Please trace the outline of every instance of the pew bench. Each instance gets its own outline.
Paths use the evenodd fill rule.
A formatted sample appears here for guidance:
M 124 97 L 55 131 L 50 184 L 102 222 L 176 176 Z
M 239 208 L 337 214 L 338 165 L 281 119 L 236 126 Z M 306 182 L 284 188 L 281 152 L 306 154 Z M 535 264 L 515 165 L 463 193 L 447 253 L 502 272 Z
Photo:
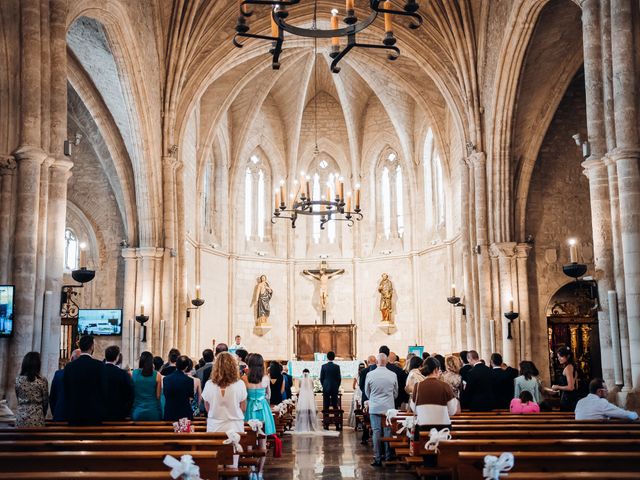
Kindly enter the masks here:
M 577 472 L 602 471 L 605 465 L 610 478 L 622 478 L 616 473 L 621 472 L 634 473 L 636 478 L 640 477 L 640 452 L 623 452 L 615 451 L 597 452 L 575 451 L 569 452 L 547 451 L 536 452 L 520 451 L 512 451 L 515 457 L 515 465 L 508 478 L 513 478 L 514 473 L 522 473 L 527 475 L 523 478 L 531 478 L 530 473 L 555 473 L 548 478 L 557 479 L 556 472 Z M 493 451 L 491 452 L 461 452 L 458 456 L 457 470 L 458 478 L 466 480 L 483 480 L 482 472 L 485 455 L 499 456 L 504 451 Z
M 67 472 L 35 472 L 31 471 L 27 472 L 0 472 L 0 480 L 66 480 L 70 479 L 97 480 L 167 480 L 169 471 L 168 467 L 162 471 L 153 471 L 103 472 L 96 471 L 96 472 L 77 471 Z

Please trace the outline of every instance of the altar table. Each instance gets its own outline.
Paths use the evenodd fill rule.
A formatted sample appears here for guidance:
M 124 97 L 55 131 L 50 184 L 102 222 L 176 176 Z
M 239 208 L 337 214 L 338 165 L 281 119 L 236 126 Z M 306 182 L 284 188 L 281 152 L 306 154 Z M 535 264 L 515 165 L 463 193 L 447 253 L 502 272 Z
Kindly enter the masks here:
M 319 378 L 321 367 L 327 361 L 301 361 L 293 360 L 288 362 L 288 366 L 289 374 L 296 378 L 302 378 L 302 372 L 305 368 L 309 370 L 309 376 L 312 378 Z M 360 362 L 356 360 L 352 361 L 333 361 L 340 367 L 342 378 L 355 378 L 358 374 L 358 367 Z

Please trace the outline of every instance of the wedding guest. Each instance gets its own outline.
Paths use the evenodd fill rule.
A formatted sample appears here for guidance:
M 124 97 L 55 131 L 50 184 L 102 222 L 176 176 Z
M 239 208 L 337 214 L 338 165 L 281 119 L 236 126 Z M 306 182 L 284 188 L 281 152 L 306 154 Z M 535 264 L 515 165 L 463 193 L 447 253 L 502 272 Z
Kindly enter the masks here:
M 221 352 L 215 359 L 210 378 L 206 383 L 202 395 L 208 413 L 207 420 L 207 432 L 225 432 L 229 431 L 244 432 L 244 416 L 246 408 L 247 392 L 245 384 L 239 377 L 238 366 L 234 356 L 228 352 Z
M 358 376 L 358 381 L 359 387 L 361 391 L 363 409 L 365 404 L 369 400 L 364 390 L 366 381 L 367 374 L 376 368 L 376 357 L 372 355 L 367 358 L 367 367 L 360 372 Z M 361 444 L 366 445 L 368 442 L 370 436 L 369 433 L 369 428 L 364 427 L 362 437 Z
M 120 348 L 116 345 L 108 347 L 105 351 L 105 374 L 107 386 L 105 401 L 105 420 L 110 421 L 121 421 L 130 416 L 134 398 L 133 385 L 132 377 L 126 372 L 116 365 L 117 360 L 120 355 Z
M 282 366 L 278 362 L 272 361 L 269 368 L 270 386 L 270 405 L 276 405 L 280 404 L 283 400 L 284 386 L 284 379 L 282 373 Z
M 327 358 L 328 362 L 321 366 L 320 379 L 323 390 L 323 410 L 327 410 L 330 406 L 335 409 L 339 408 L 338 405 L 338 400 L 339 390 L 342 378 L 340 368 L 337 364 L 334 363 L 335 358 L 335 354 L 332 350 L 327 353 Z
M 63 381 L 64 375 L 64 367 L 55 372 L 51 384 L 49 399 L 49 403 L 52 414 L 52 421 L 59 422 L 66 421 L 65 411 L 64 390 L 64 385 Z M 70 358 L 70 362 L 75 360 L 79 357 L 81 353 L 80 349 L 74 349 Z
M 491 369 L 484 364 L 479 358 L 478 353 L 474 350 L 468 352 L 467 357 L 472 368 L 467 375 L 466 385 L 461 396 L 462 407 L 474 411 L 489 411 L 493 409 L 496 404 L 493 387 L 493 379 Z
M 103 421 L 105 413 L 105 401 L 108 386 L 106 382 L 105 365 L 100 361 L 92 357 L 94 350 L 94 338 L 90 335 L 86 335 L 80 338 L 79 343 L 81 354 L 78 359 L 66 365 L 63 379 L 65 403 L 66 407 L 65 414 L 70 425 L 98 425 Z
M 245 349 L 240 349 L 236 351 L 236 355 L 238 358 L 238 363 L 240 376 L 243 376 L 247 367 L 246 360 L 248 353 Z
M 568 347 L 562 346 L 557 351 L 557 357 L 560 365 L 564 368 L 557 384 L 552 385 L 551 389 L 547 389 L 554 393 L 560 392 L 560 411 L 575 411 L 576 404 L 578 400 L 577 383 L 577 371 L 573 353 Z
M 537 402 L 535 402 L 531 393 L 527 390 L 523 390 L 520 394 L 518 398 L 513 398 L 510 403 L 510 412 L 514 414 L 519 414 L 540 413 L 540 407 Z
M 228 345 L 224 343 L 220 343 L 216 345 L 215 350 L 215 356 L 216 356 L 220 353 L 229 351 Z
M 491 364 L 491 372 L 496 402 L 494 408 L 503 409 L 509 408 L 510 403 L 514 396 L 514 380 L 518 375 L 518 371 L 511 367 L 504 365 L 502 356 L 498 353 L 493 353 L 490 360 Z
M 191 401 L 194 397 L 194 380 L 186 374 L 189 366 L 189 357 L 182 355 L 176 359 L 174 372 L 163 378 L 163 393 L 165 400 L 164 412 L 163 419 L 167 421 L 176 421 L 182 418 L 193 419 L 193 412 L 191 408 Z
M 181 355 L 179 350 L 175 348 L 171 348 L 168 354 L 168 362 L 161 367 L 160 373 L 165 377 L 172 374 L 176 371 L 176 362 L 178 358 Z
M 261 354 L 252 353 L 247 356 L 246 360 L 247 364 L 246 373 L 242 379 L 245 382 L 247 391 L 247 404 L 244 417 L 244 421 L 255 420 L 260 420 L 263 424 L 263 430 L 267 436 L 272 435 L 276 433 L 274 418 L 269 404 L 270 386 L 270 379 L 268 375 L 265 375 L 264 360 Z M 263 456 L 260 460 L 258 471 L 258 476 L 261 480 L 266 458 Z M 258 440 L 258 447 L 264 451 L 267 447 L 267 439 L 264 437 Z
M 541 389 L 541 384 L 538 378 L 539 372 L 535 365 L 532 361 L 522 361 L 520 364 L 520 375 L 514 380 L 514 397 L 518 398 L 522 392 L 527 391 L 532 395 L 533 401 L 539 404 L 542 400 Z
M 444 358 L 445 370 L 442 375 L 441 379 L 451 387 L 455 397 L 459 399 L 462 388 L 462 378 L 459 372 L 463 365 L 461 360 L 458 356 L 452 355 L 448 355 Z
M 636 412 L 622 409 L 611 403 L 606 400 L 608 390 L 603 378 L 594 378 L 589 385 L 589 394 L 584 398 L 578 401 L 575 408 L 575 420 L 599 420 L 618 419 L 630 421 L 637 421 L 639 416 Z
M 155 371 L 160 372 L 164 364 L 162 357 L 158 356 L 154 356 L 152 360 L 152 363 Z
M 403 403 L 407 403 L 409 398 L 409 397 L 405 390 L 407 375 L 401 368 L 393 363 L 388 363 L 386 368 L 396 374 L 398 385 L 399 391 L 395 400 L 394 405 L 395 409 L 400 409 Z M 379 353 L 385 354 L 388 358 L 390 354 L 389 348 L 385 345 L 384 345 L 379 348 Z
M 356 429 L 356 415 L 355 413 L 357 408 L 362 408 L 362 393 L 359 387 L 358 379 L 361 372 L 365 369 L 365 363 L 360 363 L 358 367 L 358 375 L 354 378 L 352 383 L 353 393 L 351 405 L 348 422 L 350 427 Z
M 161 403 L 160 401 L 162 389 L 162 375 L 154 369 L 153 356 L 150 352 L 146 351 L 141 353 L 139 361 L 139 368 L 132 371 L 132 379 L 134 387 L 134 401 L 131 416 L 132 420 L 137 421 L 158 421 L 162 419 Z
M 422 375 L 421 370 L 423 363 L 422 357 L 413 356 L 410 360 L 408 364 L 409 370 L 406 382 L 405 389 L 406 393 L 411 396 L 416 385 L 417 384 L 424 380 L 424 375 Z
M 192 359 L 189 359 L 189 366 L 187 369 L 187 375 L 193 380 L 194 386 L 194 396 L 191 402 L 191 407 L 194 417 L 199 416 L 200 414 L 200 406 L 202 402 L 202 385 L 201 380 L 197 377 L 196 372 L 193 368 L 193 363 Z
M 199 378 L 202 385 L 206 385 L 206 383 L 210 377 L 213 364 L 214 360 L 214 353 L 212 349 L 205 349 L 202 353 L 204 362 L 205 362 L 204 366 L 200 368 L 196 371 L 197 377 Z
M 411 352 L 407 354 L 407 355 L 403 369 L 407 375 L 409 374 L 411 369 L 410 366 L 411 359 L 415 357 L 416 356 L 415 353 Z
M 383 353 L 379 353 L 377 357 L 377 368 L 369 372 L 366 377 L 365 386 L 365 393 L 369 399 L 369 414 L 371 426 L 373 433 L 374 460 L 371 465 L 375 467 L 382 467 L 382 457 L 384 453 L 385 460 L 390 460 L 391 456 L 391 452 L 388 443 L 385 442 L 381 449 L 380 440 L 384 430 L 384 437 L 389 437 L 391 433 L 390 427 L 382 425 L 382 417 L 387 411 L 395 407 L 395 399 L 398 395 L 399 389 L 397 375 L 387 368 L 387 355 Z
M 426 429 L 435 428 L 440 429 L 445 428 L 449 428 L 451 424 L 450 416 L 454 415 L 460 412 L 460 405 L 450 385 L 440 380 L 442 374 L 439 361 L 435 357 L 431 357 L 425 360 L 422 370 L 425 380 L 419 383 L 415 388 L 413 392 L 413 400 L 417 417 L 417 422 L 420 427 Z
M 438 361 L 440 365 L 440 369 L 443 374 L 446 371 L 444 355 L 436 354 L 432 356 Z
M 291 389 L 293 385 L 293 378 L 288 372 L 288 367 L 285 363 L 282 366 L 282 372 L 284 384 L 284 388 L 283 399 L 292 399 L 292 391 Z
M 466 377 L 472 367 L 469 363 L 468 358 L 468 351 L 464 350 L 460 352 L 460 358 L 463 364 L 459 372 L 464 383 L 465 381 L 466 383 Z
M 17 399 L 17 409 L 15 413 L 16 421 L 16 427 L 20 428 L 25 427 L 45 427 L 45 417 L 48 407 L 48 380 L 40 375 L 41 365 L 40 353 L 36 352 L 29 352 L 24 357 L 22 363 L 21 370 L 15 381 L 15 391 Z

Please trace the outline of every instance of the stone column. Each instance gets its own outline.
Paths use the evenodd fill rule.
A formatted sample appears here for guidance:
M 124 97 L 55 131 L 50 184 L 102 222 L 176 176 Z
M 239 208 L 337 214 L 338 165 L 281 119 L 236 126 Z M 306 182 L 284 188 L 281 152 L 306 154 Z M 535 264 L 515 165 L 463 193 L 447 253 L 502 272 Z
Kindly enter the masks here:
M 162 317 L 165 321 L 163 345 L 175 345 L 177 332 L 175 300 L 176 290 L 177 257 L 176 230 L 177 226 L 176 215 L 176 185 L 175 178 L 178 161 L 174 156 L 164 156 L 162 160 L 163 170 L 163 209 L 164 241 L 163 280 Z
M 636 99 L 634 33 L 632 19 L 633 12 L 631 0 L 611 0 L 611 35 L 614 104 L 614 110 L 616 130 L 616 148 L 610 156 L 615 160 L 617 169 L 620 207 L 622 245 L 625 279 L 627 314 L 630 348 L 632 382 L 635 387 L 640 383 L 640 214 L 640 172 L 638 168 L 640 157 L 637 128 L 638 122 Z
M 58 299 L 61 292 L 64 263 L 64 251 L 65 247 L 64 234 L 66 223 L 67 195 L 67 187 L 73 163 L 63 156 L 55 160 L 50 169 L 47 224 L 48 235 L 47 240 L 45 290 L 52 292 L 52 303 L 46 307 L 44 314 L 42 337 L 42 371 L 50 378 L 58 367 L 60 338 L 60 305 Z
M 140 258 L 140 272 L 137 281 L 141 287 L 141 291 L 140 298 L 136 307 L 136 313 L 139 313 L 139 304 L 144 304 L 145 314 L 150 317 L 146 324 L 146 344 L 143 348 L 151 351 L 153 347 L 156 334 L 159 324 L 158 311 L 154 308 L 155 304 L 154 286 L 155 274 L 155 263 L 156 247 L 142 247 L 137 250 Z
M 606 139 L 604 115 L 604 97 L 602 67 L 602 53 L 600 21 L 600 2 L 596 0 L 584 0 L 582 4 L 583 40 L 584 51 L 585 85 L 587 100 L 586 105 L 588 136 L 592 154 L 583 164 L 585 174 L 589 179 L 592 222 L 595 273 L 594 277 L 598 284 L 600 308 L 598 315 L 599 331 L 603 377 L 609 385 L 613 385 L 613 373 L 611 357 L 611 334 L 609 326 L 609 310 L 607 293 L 613 286 L 612 248 L 608 174 L 602 158 L 606 150 Z
M 17 166 L 15 160 L 12 156 L 4 156 L 0 158 L 0 283 L 8 283 L 10 279 L 10 263 L 12 228 L 12 205 L 14 201 L 13 188 L 13 179 Z
M 517 289 L 514 273 L 516 247 L 516 243 L 512 242 L 504 242 L 491 244 L 491 255 L 497 258 L 499 267 L 500 304 L 499 313 L 499 320 L 502 325 L 501 337 L 502 353 L 504 361 L 509 366 L 517 366 L 516 347 L 519 343 L 519 338 L 517 330 L 518 320 L 513 320 L 511 327 L 512 339 L 507 338 L 509 329 L 508 325 L 509 321 L 504 317 L 504 313 L 510 311 L 509 300 L 513 299 L 513 311 L 518 312 Z
M 527 266 L 528 256 L 531 250 L 531 246 L 526 243 L 520 243 L 516 245 L 517 290 L 519 316 L 520 354 L 520 360 L 532 360 L 531 341 L 531 323 L 529 305 L 529 295 Z
M 461 160 L 461 207 L 462 225 L 461 244 L 463 267 L 463 290 L 464 296 L 461 301 L 465 304 L 466 320 L 465 324 L 466 328 L 466 340 L 463 346 L 464 349 L 470 350 L 479 348 L 477 344 L 475 324 L 476 320 L 474 304 L 471 258 L 470 225 L 469 201 L 470 189 L 469 166 L 466 160 Z
M 39 148 L 24 146 L 13 154 L 17 161 L 18 182 L 16 195 L 17 203 L 17 209 L 15 225 L 14 245 L 13 282 L 15 286 L 15 326 L 9 362 L 9 375 L 7 379 L 8 387 L 5 391 L 14 399 L 13 382 L 24 355 L 31 350 L 34 327 L 35 296 L 37 265 L 37 249 L 40 177 L 41 166 L 48 155 Z
M 475 189 L 475 216 L 477 244 L 480 250 L 477 255 L 478 271 L 479 304 L 480 338 L 480 354 L 487 362 L 491 354 L 490 347 L 490 324 L 492 308 L 491 281 L 491 271 L 488 247 L 488 227 L 486 177 L 486 158 L 484 152 L 476 152 L 470 155 L 469 160 L 473 166 Z
M 132 368 L 137 367 L 136 348 L 136 334 L 137 326 L 135 321 L 136 309 L 136 285 L 137 263 L 137 252 L 135 248 L 123 248 L 121 254 L 124 259 L 123 318 L 122 352 L 123 356 L 123 365 L 128 365 Z M 158 352 L 159 356 L 164 353 Z
M 21 89 L 20 93 L 21 123 L 20 140 L 22 145 L 37 147 L 41 146 L 41 43 L 40 0 L 24 0 L 20 2 L 21 20 L 21 76 L 20 81 Z

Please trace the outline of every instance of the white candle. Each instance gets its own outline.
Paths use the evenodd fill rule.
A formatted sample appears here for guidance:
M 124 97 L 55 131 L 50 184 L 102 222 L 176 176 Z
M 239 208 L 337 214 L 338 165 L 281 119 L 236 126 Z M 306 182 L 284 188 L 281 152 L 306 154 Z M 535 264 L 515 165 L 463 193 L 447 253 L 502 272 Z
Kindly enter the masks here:
M 576 239 L 571 238 L 568 242 L 570 247 L 570 263 L 577 263 L 577 250 Z
M 513 303 L 513 299 L 511 296 L 509 299 L 509 308 L 508 312 L 512 312 L 514 311 L 513 309 L 514 301 Z
M 200 299 L 200 294 L 201 292 L 200 285 L 196 285 L 196 299 Z M 162 319 L 161 321 L 163 321 Z
M 451 296 L 454 297 L 455 297 L 456 292 L 455 288 L 455 284 L 452 284 L 451 287 Z
M 144 303 L 141 303 L 140 306 L 140 315 L 144 315 Z

